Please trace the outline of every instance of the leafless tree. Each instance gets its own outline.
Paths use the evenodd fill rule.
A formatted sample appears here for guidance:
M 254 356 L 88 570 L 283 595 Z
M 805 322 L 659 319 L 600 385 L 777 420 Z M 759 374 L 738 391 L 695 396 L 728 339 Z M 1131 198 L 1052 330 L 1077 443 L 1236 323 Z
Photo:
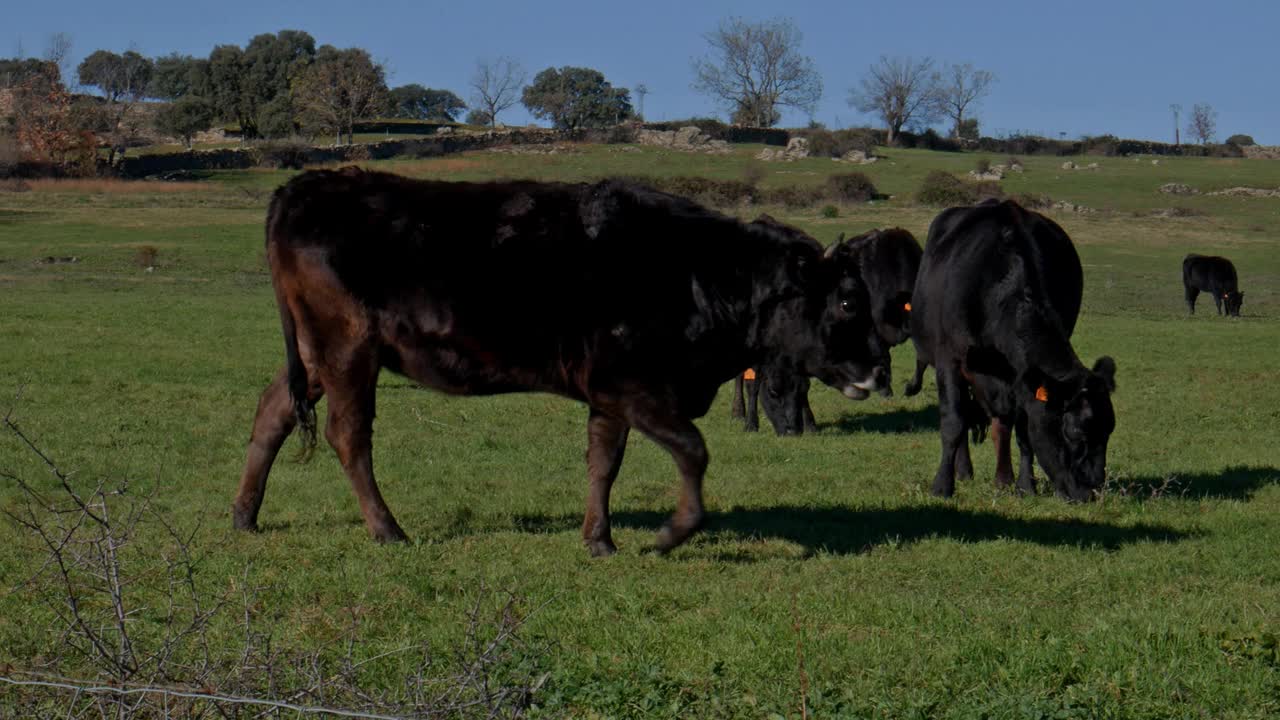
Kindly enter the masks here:
M 326 45 L 320 48 L 313 63 L 295 80 L 292 90 L 298 113 L 304 127 L 335 134 L 338 143 L 342 133 L 347 133 L 348 143 L 354 142 L 354 125 L 356 121 L 374 114 L 384 107 L 387 91 L 384 72 L 381 66 L 373 61 L 365 50 L 357 48 L 341 50 Z
M 1216 132 L 1216 125 L 1217 113 L 1208 103 L 1198 103 L 1193 106 L 1187 128 L 1189 135 L 1196 139 L 1202 144 L 1209 144 L 1213 139 Z
M 1173 122 L 1175 134 L 1175 145 L 1180 145 L 1180 128 L 1179 119 L 1182 108 L 1181 104 L 1174 103 L 1169 106 L 1173 116 Z
M 762 127 L 772 126 L 780 120 L 779 107 L 791 107 L 812 113 L 823 92 L 822 79 L 812 59 L 800 53 L 802 35 L 791 20 L 782 18 L 759 22 L 751 22 L 738 18 L 730 18 L 705 37 L 713 52 L 711 56 L 695 60 L 693 66 L 695 73 L 694 89 L 716 99 L 728 109 L 736 122 L 746 122 Z
M 940 114 L 952 120 L 952 137 L 959 137 L 961 127 L 971 106 L 981 101 L 989 92 L 995 77 L 990 71 L 976 69 L 969 63 L 948 65 L 935 79 L 936 92 L 935 97 Z
M 471 105 L 485 113 L 491 127 L 497 127 L 497 115 L 519 102 L 522 88 L 526 80 L 526 73 L 518 61 L 506 56 L 493 60 L 478 60 L 470 85 L 474 92 Z
M 73 67 L 70 63 L 73 44 L 71 36 L 64 32 L 57 32 L 50 35 L 47 41 L 43 59 L 57 66 L 63 83 L 70 88 L 75 82 Z
M 638 111 L 637 116 L 640 120 L 644 120 L 644 105 L 645 97 L 651 92 L 645 83 L 638 83 L 633 92 L 637 96 L 639 101 L 638 106 Z
M 882 56 L 878 63 L 870 67 L 862 79 L 859 88 L 851 88 L 848 103 L 861 112 L 877 114 L 886 125 L 888 132 L 886 143 L 892 145 L 901 129 L 913 120 L 926 123 L 935 119 L 938 108 L 933 59 L 927 57 L 920 60 Z

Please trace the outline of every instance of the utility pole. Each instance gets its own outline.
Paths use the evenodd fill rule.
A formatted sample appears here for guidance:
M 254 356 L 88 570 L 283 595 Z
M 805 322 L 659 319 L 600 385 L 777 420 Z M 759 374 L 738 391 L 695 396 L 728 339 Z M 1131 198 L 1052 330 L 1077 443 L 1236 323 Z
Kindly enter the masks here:
M 639 117 L 643 120 L 645 119 L 644 108 L 645 97 L 650 91 L 645 83 L 638 83 L 634 91 L 639 99 Z
M 1169 106 L 1172 112 L 1173 116 L 1175 136 L 1175 146 L 1180 146 L 1180 139 L 1179 116 L 1182 109 L 1182 105 L 1174 103 Z

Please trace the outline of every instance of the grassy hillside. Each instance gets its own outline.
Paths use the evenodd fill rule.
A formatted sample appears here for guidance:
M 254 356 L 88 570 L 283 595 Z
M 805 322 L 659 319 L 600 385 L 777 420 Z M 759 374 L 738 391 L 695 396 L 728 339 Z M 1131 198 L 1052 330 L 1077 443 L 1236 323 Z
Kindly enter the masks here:
M 188 533 L 203 559 L 194 580 L 204 597 L 233 600 L 209 625 L 213 654 L 233 656 L 244 644 L 245 587 L 259 588 L 248 610 L 278 648 L 338 657 L 348 652 L 368 660 L 359 679 L 366 689 L 399 688 L 420 658 L 397 650 L 422 641 L 435 650 L 437 677 L 457 669 L 475 607 L 487 634 L 507 592 L 515 594 L 523 640 L 495 673 L 541 678 L 531 711 L 545 717 L 801 717 L 858 717 L 1265 718 L 1280 715 L 1280 448 L 1280 386 L 1275 351 L 1280 341 L 1280 200 L 1162 195 L 1158 186 L 1179 181 L 1206 190 L 1238 185 L 1280 187 L 1280 164 L 1250 160 L 1077 158 L 1100 169 L 1062 171 L 1061 158 L 1030 158 L 1004 189 L 1039 192 L 1101 211 L 1052 214 L 1076 240 L 1087 282 L 1075 346 L 1086 363 L 1105 353 L 1117 360 L 1119 387 L 1106 497 L 1083 507 L 1044 496 L 1022 499 L 994 490 L 991 450 L 973 450 L 978 479 L 960 485 L 952 502 L 927 495 L 939 448 L 932 376 L 919 397 L 853 403 L 820 386 L 810 395 L 822 432 L 797 438 L 745 434 L 728 416 L 728 387 L 700 426 L 710 446 L 709 530 L 667 558 L 642 552 L 675 502 L 675 466 L 653 443 L 633 434 L 613 499 L 618 556 L 591 561 L 578 539 L 585 487 L 585 407 L 546 395 L 446 398 L 386 373 L 380 383 L 375 457 L 381 490 L 414 542 L 401 548 L 373 546 L 333 453 L 323 446 L 310 465 L 278 460 L 264 501 L 261 535 L 232 533 L 229 511 L 258 394 L 282 362 L 280 331 L 263 258 L 261 222 L 269 193 L 289 172 L 225 172 L 192 184 L 38 184 L 32 192 L 0 194 L 0 406 L 83 490 L 101 479 L 131 481 L 122 503 L 150 494 L 158 514 Z M 860 169 L 893 199 L 840 207 L 836 218 L 778 207 L 729 208 L 747 219 L 764 210 L 829 242 L 839 233 L 897 224 L 922 237 L 937 208 L 917 206 L 910 197 L 929 170 L 968 171 L 980 156 L 898 150 L 861 169 L 819 159 L 760 165 L 748 147 L 722 157 L 620 146 L 586 146 L 553 155 L 482 153 L 371 165 L 420 177 L 467 180 L 507 177 L 578 181 L 607 175 L 744 177 L 762 168 L 764 187 L 821 183 L 829 173 Z M 30 533 L 9 519 L 0 523 L 0 667 L 38 668 L 58 653 L 57 604 L 40 600 L 45 581 L 25 584 L 47 556 Z M 162 636 L 170 537 L 154 516 L 146 517 L 124 559 L 139 576 L 131 628 L 151 644 Z M 1233 257 L 1247 297 L 1239 320 L 1184 314 L 1179 260 L 1192 250 Z M 7 429 L 0 438 L 0 508 L 19 515 L 25 505 L 13 476 L 56 499 L 59 485 L 39 458 Z M 899 390 L 914 357 L 909 344 L 893 352 Z M 71 658 L 61 670 L 95 678 L 94 662 Z M 2 716 L 27 697 L 0 685 Z M 1172 219 L 1151 214 L 1170 206 L 1192 208 L 1197 215 Z

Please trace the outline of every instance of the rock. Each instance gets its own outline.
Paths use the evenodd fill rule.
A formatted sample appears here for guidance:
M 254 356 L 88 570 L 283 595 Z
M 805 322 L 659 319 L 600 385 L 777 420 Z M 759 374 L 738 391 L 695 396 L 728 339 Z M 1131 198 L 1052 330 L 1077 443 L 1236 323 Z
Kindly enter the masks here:
M 1067 161 L 1061 164 L 1061 169 L 1066 170 L 1073 170 L 1077 169 L 1077 165 L 1072 161 Z
M 969 171 L 969 175 L 979 181 L 998 181 L 1003 179 L 1004 175 L 1003 166 L 996 165 L 989 168 L 987 172 L 981 173 L 975 170 Z
M 1100 167 L 1098 163 L 1094 162 L 1085 167 L 1087 168 L 1085 169 L 1099 169 Z
M 870 164 L 875 162 L 879 159 L 875 156 L 868 156 L 864 151 L 858 150 L 851 150 L 838 159 L 844 162 L 859 164 Z
M 802 137 L 793 137 L 788 142 L 785 152 L 786 156 L 790 159 L 805 158 L 809 157 L 809 144 L 807 139 Z
M 1200 191 L 1183 183 L 1170 182 L 1163 185 L 1159 188 L 1160 193 L 1180 195 L 1199 195 Z
M 710 138 L 702 135 L 701 131 L 695 126 L 685 126 L 675 131 L 672 144 L 676 146 L 695 146 L 703 143 Z
M 445 126 L 437 128 L 434 134 L 439 136 L 452 135 L 454 132 L 454 128 L 450 126 Z
M 1153 166 L 1157 166 L 1161 163 L 1159 159 L 1152 159 L 1151 163 Z
M 756 159 L 764 161 L 774 161 L 783 159 L 783 151 L 765 147 L 755 157 Z
M 1052 209 L 1083 214 L 1091 214 L 1096 212 L 1096 209 L 1066 201 L 1057 201 L 1052 204 Z
M 1207 193 L 1210 196 L 1230 196 L 1264 198 L 1269 198 L 1280 197 L 1280 189 L 1270 189 L 1247 187 L 1240 186 Z

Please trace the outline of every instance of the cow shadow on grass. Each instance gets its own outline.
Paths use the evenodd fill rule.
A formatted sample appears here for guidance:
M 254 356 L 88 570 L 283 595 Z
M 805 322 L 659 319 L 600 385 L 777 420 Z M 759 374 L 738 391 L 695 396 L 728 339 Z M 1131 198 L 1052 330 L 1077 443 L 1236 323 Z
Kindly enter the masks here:
M 1160 476 L 1143 476 L 1111 480 L 1107 487 L 1108 493 L 1143 501 L 1169 498 L 1250 500 L 1259 490 L 1272 485 L 1280 484 L 1280 469 L 1271 467 L 1231 466 L 1219 472 L 1199 473 L 1185 473 L 1173 472 Z
M 819 431 L 832 431 L 842 434 L 869 433 L 890 434 L 937 432 L 940 424 L 940 418 L 938 406 L 935 404 L 914 410 L 898 409 L 883 413 L 868 413 L 862 414 L 844 413 L 834 421 L 826 423 L 819 423 Z
M 1016 518 L 989 511 L 968 509 L 939 504 L 924 504 L 904 507 L 859 509 L 837 506 L 816 507 L 791 505 L 759 508 L 737 508 L 709 514 L 703 531 L 714 542 L 725 541 L 778 539 L 798 544 L 811 553 L 850 555 L 869 553 L 881 545 L 901 546 L 928 539 L 942 539 L 965 543 L 1006 540 L 1050 546 L 1116 550 L 1126 545 L 1143 542 L 1174 542 L 1193 537 L 1193 533 L 1162 525 L 1145 523 L 1125 526 L 1076 519 Z M 580 516 L 522 516 L 515 520 L 518 528 L 533 532 L 557 532 L 580 528 Z M 655 511 L 622 511 L 611 514 L 614 527 L 656 531 L 668 519 L 668 514 Z

